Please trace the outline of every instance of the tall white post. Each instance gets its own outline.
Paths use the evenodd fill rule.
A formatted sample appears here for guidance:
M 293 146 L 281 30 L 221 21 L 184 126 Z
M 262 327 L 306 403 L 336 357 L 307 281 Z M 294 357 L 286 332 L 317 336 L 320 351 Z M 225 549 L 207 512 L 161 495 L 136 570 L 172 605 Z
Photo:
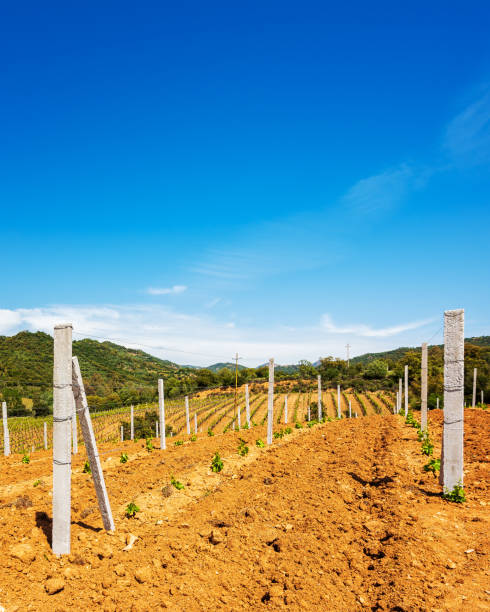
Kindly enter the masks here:
M 43 427 L 44 448 L 45 449 L 47 450 L 48 446 L 47 426 L 47 422 L 44 422 Z
M 197 413 L 194 413 L 194 433 L 197 434 L 198 432 Z
M 158 438 L 159 436 L 159 422 L 157 421 L 155 421 L 155 438 Z
M 273 413 L 274 391 L 274 360 L 272 357 L 269 361 L 269 373 L 268 396 L 268 409 L 267 432 L 267 442 L 269 445 L 272 444 L 273 434 Z
M 399 391 L 396 391 L 396 413 L 398 414 L 400 410 L 400 406 Z
M 311 410 L 309 405 L 308 408 L 308 421 L 311 421 Z
M 72 450 L 73 454 L 78 454 L 78 441 L 77 420 L 77 416 L 75 406 L 75 402 L 73 398 L 72 426 Z
M 188 396 L 185 396 L 185 406 L 186 418 L 186 422 L 187 434 L 190 435 L 190 426 L 189 407 L 189 400 Z
M 349 401 L 349 418 L 352 418 L 351 401 L 350 398 Z
M 71 452 L 73 399 L 72 382 L 72 324 L 57 325 L 54 329 L 54 357 L 53 380 L 53 477 L 52 510 L 53 519 L 52 526 L 52 550 L 55 555 L 70 554 L 71 516 Z
M 96 494 L 104 528 L 107 530 L 115 530 L 113 518 L 101 465 L 91 419 L 83 382 L 77 357 L 73 357 L 72 362 L 72 375 L 73 393 L 83 435 L 86 450 L 90 466 Z
M 340 385 L 337 385 L 337 415 L 340 420 L 341 417 L 341 398 Z
M 428 383 L 428 358 L 427 343 L 422 343 L 421 373 L 421 431 L 427 431 L 428 409 L 427 401 Z
M 401 411 L 403 398 L 402 379 L 403 378 L 399 378 L 399 411 Z
M 122 425 L 120 428 L 120 439 L 122 443 L 124 440 L 124 428 Z
M 237 408 L 237 415 L 238 429 L 241 429 L 241 415 L 240 406 L 238 403 Z
M 464 394 L 464 309 L 445 311 L 444 316 L 444 414 L 440 478 L 443 490 L 451 492 L 456 485 L 463 485 L 463 436 L 464 414 L 463 408 Z
M 477 368 L 474 368 L 473 383 L 472 405 L 473 408 L 477 407 L 476 406 L 476 396 L 477 376 Z
M 166 432 L 165 413 L 164 390 L 164 383 L 163 379 L 158 379 L 158 386 L 159 408 L 159 422 L 160 444 L 160 449 L 165 451 L 166 447 Z
M 484 392 L 482 388 L 481 393 L 481 403 L 483 407 L 484 399 Z
M 322 417 L 322 392 L 321 379 L 321 375 L 318 375 L 318 396 L 317 400 L 318 406 L 318 411 L 317 413 L 318 421 L 321 421 Z
M 249 395 L 249 387 L 247 383 L 245 386 L 245 392 L 246 412 L 246 417 L 248 426 L 250 429 L 250 414 Z
M 130 407 L 130 439 L 133 440 L 134 440 L 134 408 L 132 404 Z
M 405 374 L 405 390 L 404 388 L 405 394 L 405 417 L 407 417 L 408 413 L 408 407 L 409 409 L 408 402 L 408 365 L 405 365 L 404 376 Z
M 287 425 L 288 421 L 288 396 L 287 393 L 285 397 L 284 410 L 284 421 Z
M 7 408 L 7 404 L 4 400 L 2 403 L 2 411 L 3 427 L 4 449 L 4 456 L 10 456 L 10 442 L 8 425 Z
M 436 400 L 436 408 L 439 409 L 439 397 L 437 397 Z

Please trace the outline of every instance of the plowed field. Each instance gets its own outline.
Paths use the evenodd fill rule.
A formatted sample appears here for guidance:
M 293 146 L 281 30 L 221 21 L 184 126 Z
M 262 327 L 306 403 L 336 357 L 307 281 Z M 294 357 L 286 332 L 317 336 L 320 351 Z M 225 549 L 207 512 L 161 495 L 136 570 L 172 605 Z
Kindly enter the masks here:
M 489 492 L 489 414 L 480 410 L 465 411 L 465 486 L 468 502 L 459 506 L 442 500 L 437 479 L 422 470 L 428 459 L 421 454 L 416 430 L 404 424 L 402 417 L 390 415 L 337 421 L 298 430 L 274 443 L 270 448 L 256 448 L 255 439 L 266 437 L 265 426 L 211 437 L 199 434 L 197 441 L 175 446 L 169 438 L 167 451 L 146 452 L 143 442 L 101 446 L 103 465 L 117 530 L 113 535 L 103 532 L 90 474 L 82 474 L 84 454 L 74 457 L 72 497 L 72 555 L 58 559 L 52 555 L 49 544 L 51 507 L 51 452 L 38 452 L 29 465 L 21 464 L 19 455 L 0 459 L 0 516 L 1 526 L 0 605 L 8 611 L 105 610 L 109 611 L 184 610 L 379 610 L 403 611 L 422 610 L 489 610 L 488 572 Z M 436 443 L 435 456 L 439 456 L 441 412 L 430 413 L 431 434 Z M 216 475 L 209 468 L 213 452 L 220 451 L 225 469 Z M 124 509 L 133 500 L 141 509 L 134 519 L 125 518 Z M 236 453 L 240 436 L 247 441 L 251 452 L 244 458 Z M 182 491 L 168 485 L 172 475 L 186 486 Z M 130 533 L 138 538 L 130 550 L 123 551 Z M 121 450 L 130 456 L 127 464 L 118 462 Z M 297 399 L 291 397 L 290 413 Z

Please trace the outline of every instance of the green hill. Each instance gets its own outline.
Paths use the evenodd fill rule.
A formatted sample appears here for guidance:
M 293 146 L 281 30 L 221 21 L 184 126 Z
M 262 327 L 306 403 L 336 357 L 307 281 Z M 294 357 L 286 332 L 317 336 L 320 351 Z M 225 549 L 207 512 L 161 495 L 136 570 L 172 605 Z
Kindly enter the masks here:
M 355 357 L 350 360 L 351 364 L 366 364 L 377 359 L 381 359 L 395 361 L 402 359 L 408 352 L 421 351 L 421 346 L 416 347 L 402 347 L 388 351 L 376 353 L 366 353 L 359 356 Z M 482 336 L 478 337 L 473 337 L 465 338 L 465 344 L 470 344 L 482 347 L 490 347 L 490 336 Z M 442 348 L 444 345 L 434 345 Z

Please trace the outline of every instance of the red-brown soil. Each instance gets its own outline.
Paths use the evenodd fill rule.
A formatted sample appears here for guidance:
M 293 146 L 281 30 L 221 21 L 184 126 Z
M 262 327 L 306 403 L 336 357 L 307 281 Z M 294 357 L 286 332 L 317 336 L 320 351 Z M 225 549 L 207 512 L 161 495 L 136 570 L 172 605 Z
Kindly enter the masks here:
M 113 536 L 103 531 L 90 475 L 81 473 L 84 455 L 75 457 L 73 467 L 72 555 L 58 559 L 51 554 L 49 543 L 51 504 L 51 453 L 37 453 L 29 465 L 20 464 L 20 455 L 1 459 L 0 506 L 2 564 L 0 568 L 0 604 L 9 612 L 28 610 L 45 611 L 77 610 L 140 611 L 164 609 L 192 611 L 197 610 L 384 610 L 399 611 L 488 610 L 489 450 L 488 413 L 478 410 L 465 411 L 465 486 L 468 502 L 460 506 L 440 499 L 437 479 L 422 469 L 427 460 L 421 453 L 415 430 L 405 424 L 400 416 L 377 416 L 332 422 L 296 431 L 265 449 L 255 447 L 255 438 L 265 439 L 265 427 L 210 437 L 199 435 L 197 440 L 176 448 L 169 439 L 168 450 L 147 453 L 142 442 L 100 448 L 116 525 Z M 430 414 L 431 432 L 436 443 L 435 456 L 439 456 L 441 413 Z M 211 456 L 218 449 L 226 466 L 219 475 L 209 472 Z M 124 518 L 124 507 L 132 500 L 142 509 L 135 520 Z M 239 436 L 248 441 L 251 453 L 243 459 L 236 453 Z M 171 474 L 186 486 L 182 492 L 168 486 Z M 131 550 L 123 551 L 129 533 L 139 537 Z M 121 449 L 130 454 L 128 464 L 119 464 Z M 53 595 L 46 591 L 62 589 Z M 32 485 L 39 478 L 44 484 Z

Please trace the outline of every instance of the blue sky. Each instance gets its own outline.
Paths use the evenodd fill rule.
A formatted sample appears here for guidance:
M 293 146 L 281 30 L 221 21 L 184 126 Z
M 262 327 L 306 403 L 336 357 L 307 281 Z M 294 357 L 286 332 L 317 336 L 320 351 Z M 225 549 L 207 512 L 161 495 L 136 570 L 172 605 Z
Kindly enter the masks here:
M 488 234 L 490 191 L 490 8 L 487 2 L 376 3 L 268 2 L 154 3 L 148 2 L 26 3 L 0 7 L 1 96 L 0 187 L 2 264 L 1 268 L 0 333 L 9 335 L 23 329 L 51 331 L 56 322 L 72 320 L 78 338 L 87 335 L 113 339 L 182 363 L 206 364 L 231 358 L 237 350 L 247 365 L 261 363 L 273 355 L 281 363 L 329 355 L 342 356 L 349 341 L 352 354 L 440 340 L 443 309 L 465 307 L 467 335 L 490 334 Z

